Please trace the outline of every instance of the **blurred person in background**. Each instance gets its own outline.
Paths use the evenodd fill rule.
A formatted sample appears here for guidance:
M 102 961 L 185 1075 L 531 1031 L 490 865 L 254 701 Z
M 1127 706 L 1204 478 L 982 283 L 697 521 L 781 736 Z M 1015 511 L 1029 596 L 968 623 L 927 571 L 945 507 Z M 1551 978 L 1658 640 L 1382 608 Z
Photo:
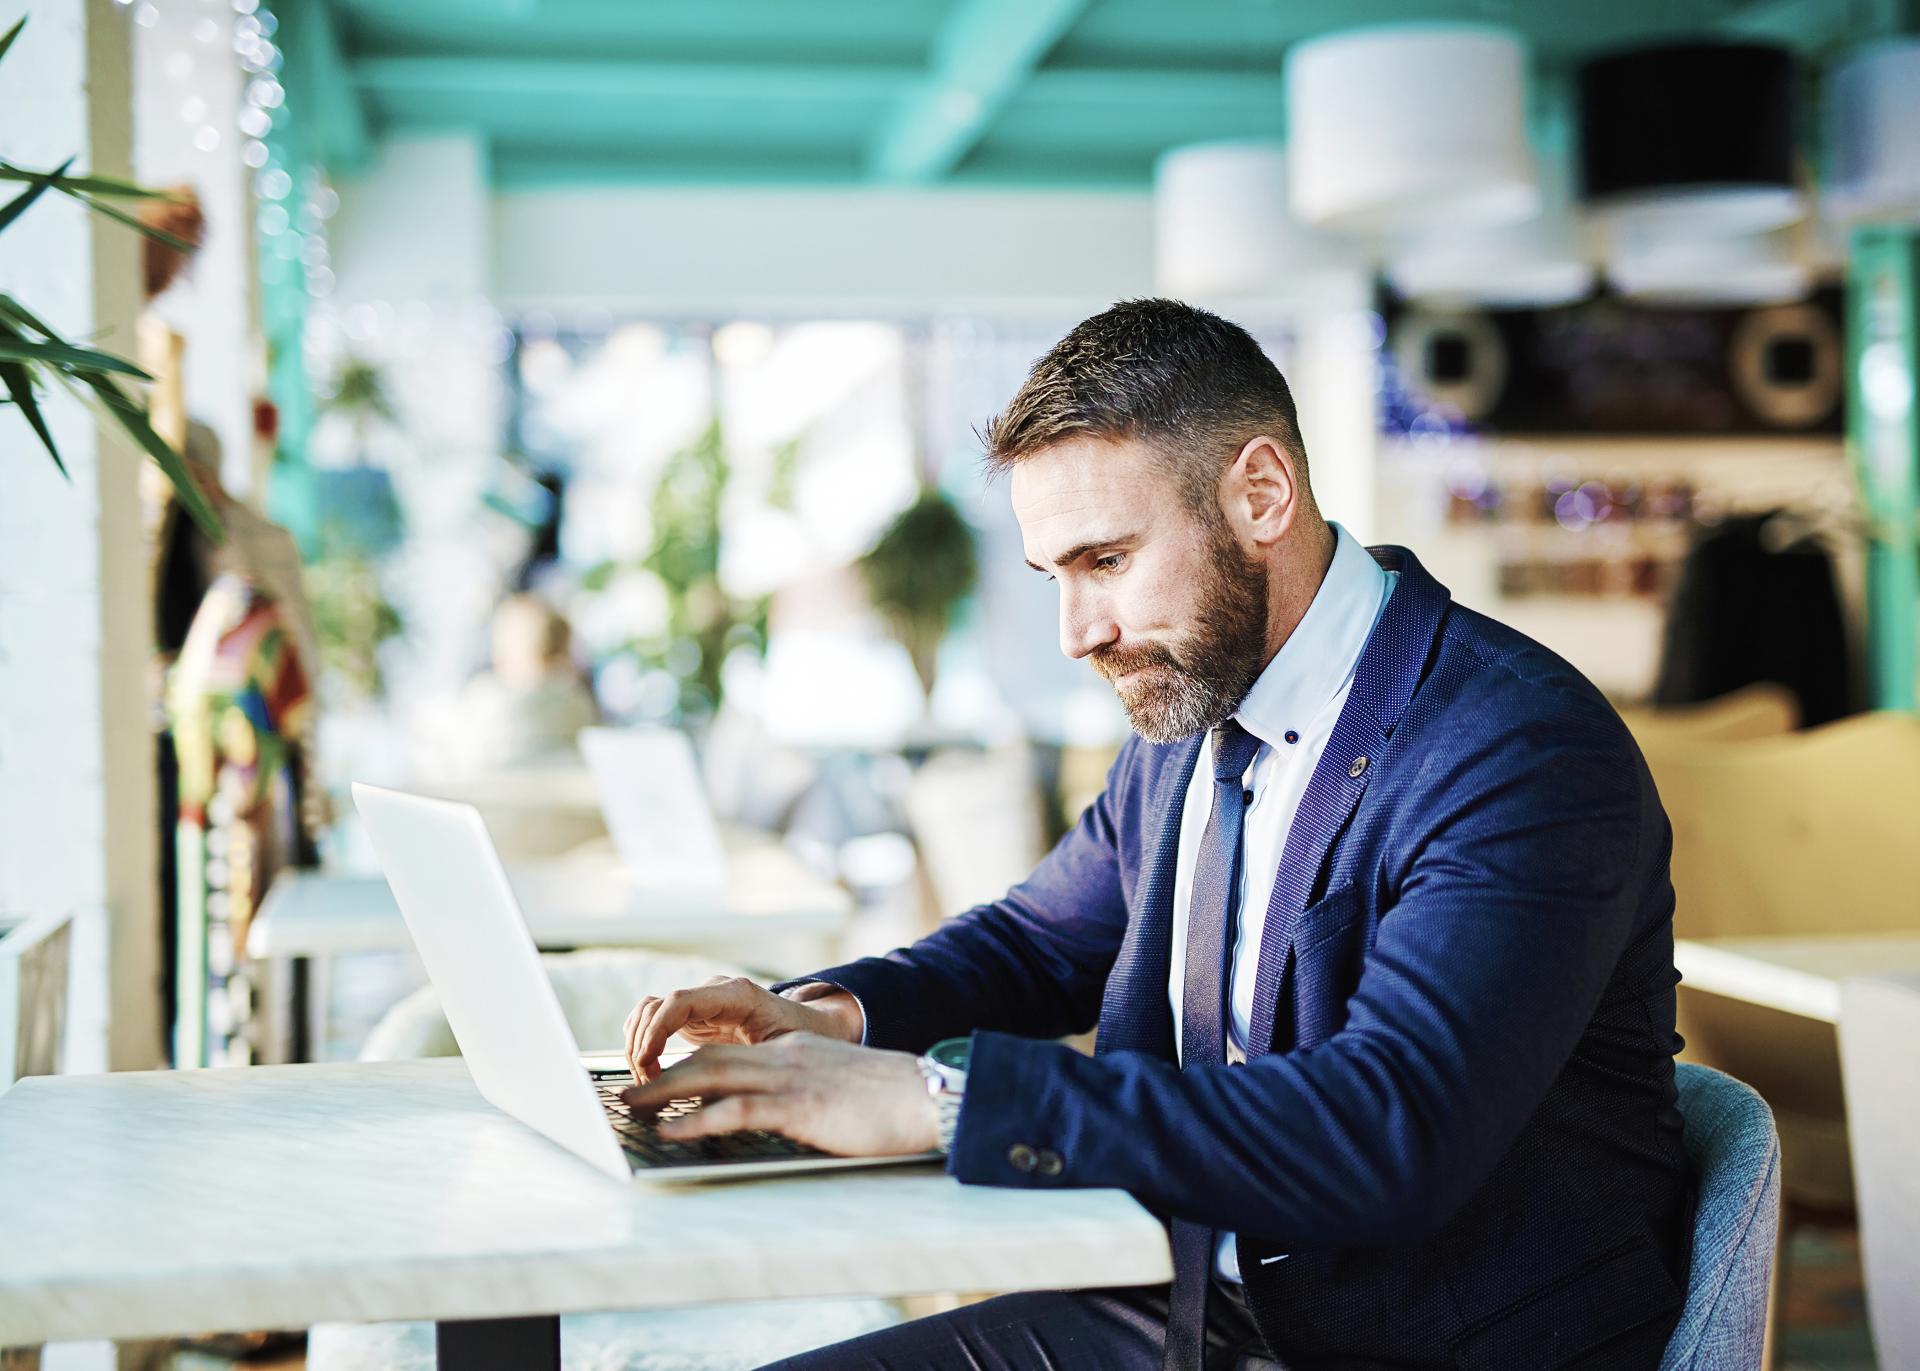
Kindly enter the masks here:
M 421 738 L 428 769 L 444 777 L 561 759 L 577 763 L 576 735 L 599 719 L 597 706 L 571 653 L 572 631 L 564 616 L 536 593 L 524 592 L 505 597 L 492 616 L 490 667 L 477 674 L 446 707 L 429 711 L 422 717 Z
M 1016 1188 L 1122 1187 L 1170 1222 L 1174 1275 L 1170 1286 L 1005 1295 L 794 1359 L 793 1367 L 1656 1367 L 1684 1300 L 1694 1199 L 1676 1104 L 1669 827 L 1640 754 L 1610 704 L 1572 666 L 1519 633 L 1457 604 L 1405 548 L 1365 549 L 1316 508 L 1290 390 L 1248 333 L 1176 301 L 1135 301 L 1085 321 L 1049 352 L 987 433 L 989 466 L 1007 472 L 1029 563 L 1059 584 L 1061 648 L 1111 681 L 1134 725 L 1100 797 L 1024 883 L 910 946 L 768 989 L 736 978 L 642 1000 L 627 1021 L 635 1110 L 696 1096 L 703 1108 L 661 1128 L 670 1138 L 767 1128 L 840 1154 L 906 1154 L 938 1146 L 959 1181 Z M 659 1054 L 675 1031 L 700 1049 L 663 1072 Z M 1092 1058 L 1052 1040 L 1098 1025 Z

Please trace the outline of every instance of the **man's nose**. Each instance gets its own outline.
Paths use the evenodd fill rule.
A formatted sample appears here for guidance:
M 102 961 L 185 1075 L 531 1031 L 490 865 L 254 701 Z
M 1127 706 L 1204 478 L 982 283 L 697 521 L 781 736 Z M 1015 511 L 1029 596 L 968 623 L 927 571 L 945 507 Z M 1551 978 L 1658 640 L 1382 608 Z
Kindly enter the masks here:
M 1099 648 L 1117 640 L 1119 633 L 1117 624 L 1100 597 L 1077 591 L 1063 584 L 1060 603 L 1060 634 L 1062 651 L 1069 659 L 1078 660 Z

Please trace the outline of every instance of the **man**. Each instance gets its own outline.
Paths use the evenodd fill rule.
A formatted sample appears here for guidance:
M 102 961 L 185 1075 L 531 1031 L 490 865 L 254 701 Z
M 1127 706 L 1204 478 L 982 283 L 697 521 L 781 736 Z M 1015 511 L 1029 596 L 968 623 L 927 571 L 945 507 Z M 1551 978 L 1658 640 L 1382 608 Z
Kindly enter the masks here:
M 1086 320 L 1045 356 L 988 435 L 990 465 L 1007 471 L 1029 563 L 1059 584 L 1061 647 L 1111 681 L 1134 726 L 1100 797 L 1025 883 L 907 948 L 819 973 L 776 994 L 739 980 L 641 1001 L 627 1025 L 637 1104 L 703 1096 L 681 1135 L 767 1127 L 836 1152 L 878 1154 L 946 1145 L 950 1173 L 968 1184 L 1123 1187 L 1172 1223 L 1172 1287 L 1005 1296 L 797 1359 L 795 1366 L 1655 1368 L 1683 1301 L 1693 1197 L 1675 1105 L 1669 830 L 1644 764 L 1615 712 L 1574 668 L 1520 634 L 1456 604 L 1404 548 L 1364 550 L 1316 509 L 1290 391 L 1248 334 L 1208 313 L 1169 301 L 1136 301 Z M 658 1054 L 673 1031 L 710 1046 L 662 1073 Z M 1093 1058 L 1050 1040 L 1098 1024 Z

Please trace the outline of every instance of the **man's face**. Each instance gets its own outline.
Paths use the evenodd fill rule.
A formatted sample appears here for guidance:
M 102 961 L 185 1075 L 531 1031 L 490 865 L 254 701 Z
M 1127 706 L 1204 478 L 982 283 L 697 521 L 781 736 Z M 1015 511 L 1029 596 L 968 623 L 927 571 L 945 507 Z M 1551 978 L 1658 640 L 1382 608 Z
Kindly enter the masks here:
M 1173 478 L 1144 444 L 1075 438 L 1015 464 L 1011 481 L 1013 509 L 1021 525 L 1027 561 L 1059 584 L 1061 648 L 1070 658 L 1086 658 L 1113 685 L 1135 731 L 1151 742 L 1172 742 L 1230 717 L 1266 662 L 1267 570 L 1237 544 L 1223 516 L 1205 521 L 1189 511 Z

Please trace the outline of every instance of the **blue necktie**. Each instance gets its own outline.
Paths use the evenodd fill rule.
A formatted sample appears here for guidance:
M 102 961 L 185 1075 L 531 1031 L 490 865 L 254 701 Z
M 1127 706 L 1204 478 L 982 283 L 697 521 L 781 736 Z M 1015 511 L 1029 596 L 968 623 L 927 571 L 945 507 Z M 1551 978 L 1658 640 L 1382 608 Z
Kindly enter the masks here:
M 1182 996 L 1181 1069 L 1220 1065 L 1225 1062 L 1228 978 L 1227 957 L 1238 899 L 1244 808 L 1252 793 L 1243 789 L 1243 775 L 1261 744 L 1232 719 L 1214 728 L 1212 743 L 1214 790 L 1209 818 L 1202 838 L 1192 882 Z M 1170 1294 L 1163 1371 L 1200 1371 L 1203 1364 L 1206 1302 L 1210 1286 L 1215 1233 L 1209 1227 L 1177 1219 L 1172 1224 L 1173 1283 Z

